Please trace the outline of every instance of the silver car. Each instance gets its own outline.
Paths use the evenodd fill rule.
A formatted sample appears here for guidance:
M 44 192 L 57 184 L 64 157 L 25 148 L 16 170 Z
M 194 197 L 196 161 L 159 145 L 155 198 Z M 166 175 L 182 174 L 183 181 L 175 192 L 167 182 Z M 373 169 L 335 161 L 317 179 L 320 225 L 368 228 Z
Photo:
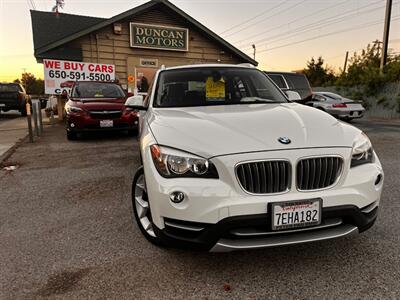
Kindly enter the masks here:
M 308 105 L 322 110 L 336 117 L 341 119 L 350 120 L 363 117 L 365 110 L 361 103 L 341 96 L 337 94 L 329 92 L 314 92 L 311 101 L 306 103 Z

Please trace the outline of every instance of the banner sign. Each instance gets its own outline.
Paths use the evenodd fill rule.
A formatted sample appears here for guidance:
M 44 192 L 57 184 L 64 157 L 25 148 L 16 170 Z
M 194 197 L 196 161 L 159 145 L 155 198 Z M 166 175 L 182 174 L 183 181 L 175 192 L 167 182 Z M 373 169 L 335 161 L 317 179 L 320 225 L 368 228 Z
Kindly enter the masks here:
M 163 50 L 182 51 L 188 51 L 188 38 L 189 32 L 187 28 L 170 27 L 166 26 L 156 25 L 152 25 L 137 23 L 130 23 L 130 39 L 131 47 L 138 48 L 146 48 Z
M 43 61 L 44 66 L 45 94 L 60 94 L 64 91 L 70 92 L 70 89 L 73 82 L 78 81 L 115 81 L 115 66 L 108 64 L 101 64 L 84 62 L 68 61 L 45 59 Z

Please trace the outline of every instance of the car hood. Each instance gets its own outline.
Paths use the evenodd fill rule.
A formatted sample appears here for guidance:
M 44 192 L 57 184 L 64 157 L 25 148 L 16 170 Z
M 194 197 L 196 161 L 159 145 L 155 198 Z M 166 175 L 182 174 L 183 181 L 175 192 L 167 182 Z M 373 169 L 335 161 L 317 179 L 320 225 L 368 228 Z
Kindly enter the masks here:
M 352 147 L 354 139 L 360 131 L 351 125 L 341 122 L 324 112 L 304 105 L 293 103 L 284 103 L 280 104 L 261 104 L 214 106 L 179 108 L 160 108 L 149 111 L 150 115 L 148 119 L 151 130 L 158 144 L 172 147 L 193 153 L 207 158 L 217 156 L 236 153 L 318 147 Z M 281 137 L 288 137 L 292 143 L 285 145 L 277 140 Z
M 98 100 L 100 99 L 92 98 L 87 98 L 83 99 L 71 99 L 74 106 L 77 106 L 82 108 L 86 110 L 122 110 L 124 107 L 125 99 L 117 98 L 109 98 Z

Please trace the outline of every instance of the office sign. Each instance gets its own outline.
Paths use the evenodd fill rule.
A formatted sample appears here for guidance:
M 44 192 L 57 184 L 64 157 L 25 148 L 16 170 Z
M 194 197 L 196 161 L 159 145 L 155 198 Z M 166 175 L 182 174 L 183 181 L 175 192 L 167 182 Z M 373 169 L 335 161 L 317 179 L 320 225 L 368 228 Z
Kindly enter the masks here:
M 64 91 L 70 92 L 71 85 L 76 81 L 115 81 L 115 65 L 84 62 L 69 61 L 45 59 L 43 61 L 44 68 L 45 90 L 45 94 L 60 94 Z
M 189 30 L 186 28 L 182 28 L 166 26 L 156 25 L 151 25 L 139 23 L 130 23 L 130 41 L 131 47 L 136 48 L 143 48 L 163 50 L 182 51 L 188 51 L 188 40 Z

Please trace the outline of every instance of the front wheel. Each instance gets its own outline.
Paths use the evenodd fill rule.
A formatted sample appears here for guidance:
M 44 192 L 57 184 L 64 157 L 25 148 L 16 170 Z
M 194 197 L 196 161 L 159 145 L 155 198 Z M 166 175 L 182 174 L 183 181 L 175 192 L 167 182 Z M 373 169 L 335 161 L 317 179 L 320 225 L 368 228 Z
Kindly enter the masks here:
M 148 198 L 145 177 L 143 167 L 140 167 L 137 171 L 134 177 L 132 188 L 132 198 L 133 212 L 137 223 L 142 233 L 148 240 L 154 244 L 158 245 L 162 244 L 161 240 L 156 234 L 154 230 L 154 225 L 152 219 L 150 206 Z
M 67 129 L 66 133 L 67 135 L 67 139 L 70 140 L 77 140 L 77 133 L 72 131 L 68 131 Z

